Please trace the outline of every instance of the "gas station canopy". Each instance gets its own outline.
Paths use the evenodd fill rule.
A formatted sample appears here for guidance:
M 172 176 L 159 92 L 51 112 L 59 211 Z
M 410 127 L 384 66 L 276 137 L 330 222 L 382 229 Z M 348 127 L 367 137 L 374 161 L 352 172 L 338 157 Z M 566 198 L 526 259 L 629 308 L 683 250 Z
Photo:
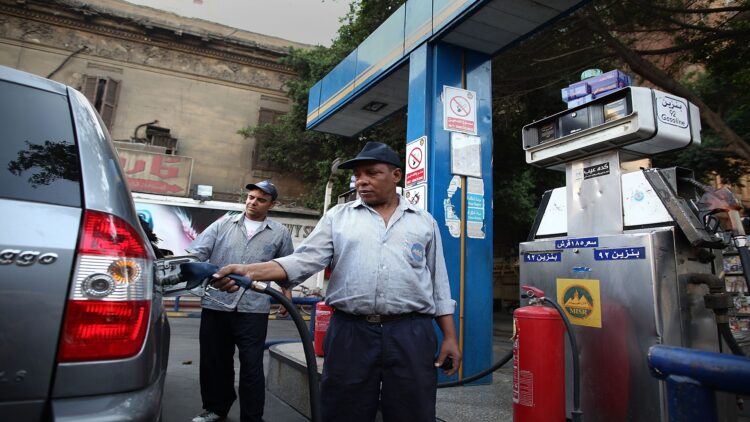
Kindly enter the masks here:
M 437 40 L 493 56 L 513 44 L 532 34 L 585 2 L 577 0 L 408 0 L 328 74 L 310 89 L 307 120 L 307 129 L 352 137 L 406 106 L 409 80 L 407 61 L 410 53 L 423 43 Z

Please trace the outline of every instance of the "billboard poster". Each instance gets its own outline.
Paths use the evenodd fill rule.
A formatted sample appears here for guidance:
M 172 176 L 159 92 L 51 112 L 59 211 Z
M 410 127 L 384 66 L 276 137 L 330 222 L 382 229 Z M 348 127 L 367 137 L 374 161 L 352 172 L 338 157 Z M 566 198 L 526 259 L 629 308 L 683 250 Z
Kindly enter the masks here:
M 150 226 L 159 239 L 158 248 L 171 251 L 173 255 L 186 255 L 185 250 L 199 234 L 215 221 L 224 218 L 229 218 L 243 212 L 244 206 L 236 203 L 236 210 L 221 209 L 204 207 L 195 207 L 147 202 L 142 202 L 135 198 L 136 211 Z M 295 248 L 307 237 L 314 228 L 318 220 L 315 216 L 301 217 L 291 214 L 287 215 L 277 212 L 268 216 L 278 222 L 285 225 L 290 231 Z

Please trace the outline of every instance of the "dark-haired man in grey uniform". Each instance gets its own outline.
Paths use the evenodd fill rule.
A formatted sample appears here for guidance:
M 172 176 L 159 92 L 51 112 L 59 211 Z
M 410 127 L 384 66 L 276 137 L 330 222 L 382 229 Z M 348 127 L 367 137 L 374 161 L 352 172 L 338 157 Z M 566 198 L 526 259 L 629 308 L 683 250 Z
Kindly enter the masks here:
M 248 290 L 239 301 L 236 312 L 203 298 L 199 338 L 200 344 L 200 383 L 204 412 L 194 418 L 192 422 L 209 422 L 225 418 L 237 396 L 234 389 L 234 353 L 236 345 L 239 352 L 240 364 L 239 394 L 241 421 L 246 422 L 261 422 L 263 417 L 265 385 L 263 369 L 263 356 L 270 306 L 270 301 L 268 296 Z M 276 188 L 269 180 L 247 185 L 248 194 L 244 213 L 216 221 L 197 237 L 187 250 L 202 260 L 221 266 L 233 263 L 252 263 L 263 262 L 291 254 L 293 250 L 291 235 L 285 226 L 267 217 L 267 213 L 274 205 L 278 195 Z M 235 293 L 222 292 L 211 295 L 226 303 L 233 303 Z M 289 298 L 291 292 L 285 291 Z
M 449 375 L 455 373 L 461 362 L 453 319 L 455 303 L 451 298 L 438 225 L 430 214 L 413 206 L 395 191 L 402 174 L 400 158 L 385 144 L 369 141 L 356 158 L 343 163 L 340 168 L 353 168 L 359 200 L 337 206 L 326 212 L 314 230 L 292 255 L 261 264 L 226 266 L 216 274 L 215 286 L 230 291 L 236 289 L 232 281 L 223 277 L 233 272 L 257 280 L 287 280 L 293 285 L 330 264 L 332 269 L 326 302 L 336 308 L 324 344 L 326 356 L 321 383 L 322 411 L 325 422 L 370 422 L 374 420 L 379 404 L 385 421 L 435 422 L 436 370 L 449 356 L 454 361 L 453 368 L 444 371 Z M 439 350 L 432 320 L 437 322 L 445 338 Z

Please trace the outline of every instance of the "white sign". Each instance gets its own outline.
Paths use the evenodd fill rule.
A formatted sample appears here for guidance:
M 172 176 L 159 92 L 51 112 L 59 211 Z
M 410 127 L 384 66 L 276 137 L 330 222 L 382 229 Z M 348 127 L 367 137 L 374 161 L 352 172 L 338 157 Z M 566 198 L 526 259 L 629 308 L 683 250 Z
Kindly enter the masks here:
M 451 134 L 451 170 L 452 174 L 470 176 L 482 178 L 481 160 L 481 137 L 455 132 Z
M 444 114 L 444 130 L 449 131 L 467 133 L 473 135 L 477 135 L 476 92 L 448 86 L 444 86 L 443 96 Z
M 404 197 L 414 206 L 420 209 L 427 210 L 426 203 L 427 185 L 423 183 L 418 185 L 412 186 L 405 189 Z
M 426 167 L 427 155 L 427 140 L 426 136 L 424 136 L 407 144 L 406 149 L 406 161 L 405 186 L 411 186 L 419 183 L 423 183 L 427 181 Z

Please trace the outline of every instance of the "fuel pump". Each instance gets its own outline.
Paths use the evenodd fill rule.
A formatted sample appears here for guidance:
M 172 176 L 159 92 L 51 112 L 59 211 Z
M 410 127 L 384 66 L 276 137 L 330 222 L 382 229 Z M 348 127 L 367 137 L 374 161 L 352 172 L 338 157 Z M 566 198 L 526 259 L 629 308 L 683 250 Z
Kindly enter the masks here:
M 715 269 L 721 267 L 721 251 L 732 238 L 736 246 L 746 241 L 739 223 L 739 207 L 729 192 L 700 185 L 688 168 L 651 169 L 647 159 L 660 153 L 701 144 L 699 108 L 683 98 L 650 88 L 621 85 L 621 74 L 615 71 L 609 79 L 578 83 L 575 88 L 585 94 L 605 82 L 621 88 L 586 96 L 585 100 L 569 102 L 569 109 L 526 125 L 521 131 L 528 164 L 566 172 L 566 185 L 545 193 L 527 242 L 519 245 L 520 280 L 544 291 L 570 322 L 567 331 L 575 338 L 580 351 L 569 353 L 580 359 L 580 391 L 565 390 L 566 417 L 573 418 L 578 403 L 590 420 L 624 421 L 635 420 L 669 420 L 665 384 L 652 377 L 646 361 L 650 347 L 660 344 L 719 353 L 725 343 L 735 353 L 741 352 L 728 329 L 728 310 L 732 305 L 722 279 Z M 736 420 L 735 396 L 716 396 L 721 421 Z M 733 227 L 726 230 L 719 227 L 717 213 L 726 213 Z M 520 327 L 518 337 L 523 369 L 524 334 L 537 331 Z M 522 308 L 520 325 L 526 324 L 525 313 L 541 314 L 538 303 L 529 310 Z M 565 370 L 566 385 L 572 385 L 573 371 Z M 750 262 L 750 255 L 745 247 L 739 252 Z M 557 361 L 545 351 L 541 358 Z M 519 372 L 519 403 L 523 391 Z M 564 363 L 568 370 L 572 359 Z

